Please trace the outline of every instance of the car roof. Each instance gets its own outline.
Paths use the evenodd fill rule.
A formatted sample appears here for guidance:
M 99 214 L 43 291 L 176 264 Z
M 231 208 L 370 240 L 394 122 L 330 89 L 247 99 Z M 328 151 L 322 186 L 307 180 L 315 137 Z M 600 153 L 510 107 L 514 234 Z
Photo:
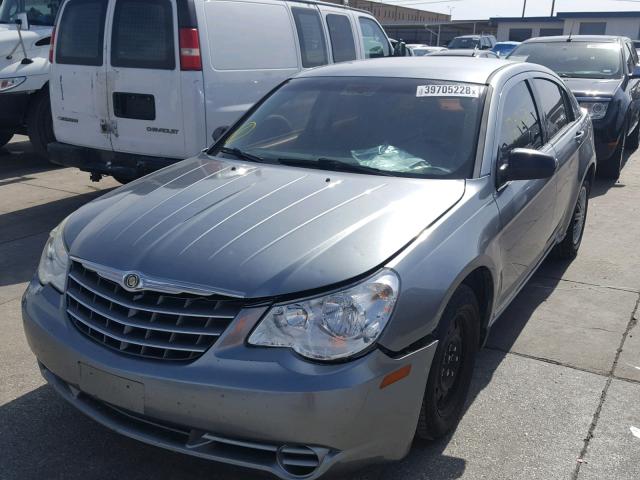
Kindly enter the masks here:
M 432 54 L 434 56 L 445 56 L 472 57 L 476 55 L 477 53 L 483 50 L 467 49 L 445 49 L 447 50 L 437 51 Z
M 499 41 L 501 42 L 497 42 L 496 45 L 518 45 L 522 42 L 512 41 Z
M 595 42 L 608 43 L 619 42 L 623 37 L 616 36 L 594 35 L 572 35 L 571 37 L 567 35 L 559 36 L 538 37 L 526 40 L 524 43 L 544 43 L 569 41 L 569 37 L 571 42 Z
M 420 57 L 399 57 L 372 59 L 339 63 L 307 70 L 298 74 L 295 78 L 332 77 L 373 77 L 434 79 L 447 81 L 486 84 L 494 73 L 502 69 L 508 68 L 549 71 L 544 67 L 533 64 L 528 64 L 524 68 L 522 62 L 513 62 L 505 60 L 489 58 L 476 61 L 471 60 L 467 57 L 453 57 L 431 55 Z

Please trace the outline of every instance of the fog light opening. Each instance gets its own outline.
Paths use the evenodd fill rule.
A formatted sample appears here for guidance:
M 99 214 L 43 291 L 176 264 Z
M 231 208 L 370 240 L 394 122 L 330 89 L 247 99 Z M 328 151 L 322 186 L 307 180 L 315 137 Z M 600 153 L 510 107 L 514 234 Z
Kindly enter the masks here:
M 320 463 L 320 459 L 315 451 L 308 447 L 303 445 L 284 445 L 277 450 L 277 460 L 280 467 L 289 474 L 294 476 L 303 477 L 310 475 L 317 469 Z

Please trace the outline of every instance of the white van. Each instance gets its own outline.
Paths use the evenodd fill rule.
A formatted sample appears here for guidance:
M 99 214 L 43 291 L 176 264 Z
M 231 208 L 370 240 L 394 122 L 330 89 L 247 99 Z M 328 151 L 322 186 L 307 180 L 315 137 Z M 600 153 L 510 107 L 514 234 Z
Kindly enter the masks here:
M 213 132 L 233 123 L 256 101 L 284 80 L 301 70 L 329 63 L 394 55 L 389 40 L 380 25 L 369 13 L 334 4 L 302 0 L 68 0 L 63 3 L 56 25 L 50 88 L 56 142 L 49 145 L 50 158 L 53 162 L 91 172 L 94 180 L 110 174 L 120 181 L 127 181 L 174 162 L 196 154 L 210 143 Z

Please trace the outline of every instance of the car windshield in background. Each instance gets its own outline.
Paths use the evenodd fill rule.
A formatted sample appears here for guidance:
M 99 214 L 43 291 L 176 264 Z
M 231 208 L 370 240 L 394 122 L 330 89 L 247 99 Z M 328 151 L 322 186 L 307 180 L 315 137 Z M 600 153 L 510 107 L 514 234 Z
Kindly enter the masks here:
M 413 55 L 416 56 L 423 56 L 427 55 L 433 51 L 435 50 L 424 48 L 413 48 L 412 51 Z
M 26 13 L 30 25 L 41 26 L 53 26 L 60 1 L 56 0 L 0 0 L 0 23 L 7 24 L 14 24 L 20 13 Z
M 479 47 L 480 43 L 478 39 L 470 38 L 455 38 L 449 43 L 448 48 L 453 49 L 473 49 Z
M 575 41 L 569 42 L 544 42 L 523 44 L 517 47 L 509 56 L 509 60 L 519 60 L 543 65 L 558 73 L 561 77 L 584 78 L 596 78 L 607 79 L 620 78 L 622 74 L 622 63 L 619 45 L 615 43 L 591 43 Z
M 485 90 L 483 85 L 418 79 L 366 77 L 316 77 L 290 80 L 263 103 L 231 133 L 218 151 L 245 159 L 315 168 L 423 178 L 468 178 L 472 174 Z

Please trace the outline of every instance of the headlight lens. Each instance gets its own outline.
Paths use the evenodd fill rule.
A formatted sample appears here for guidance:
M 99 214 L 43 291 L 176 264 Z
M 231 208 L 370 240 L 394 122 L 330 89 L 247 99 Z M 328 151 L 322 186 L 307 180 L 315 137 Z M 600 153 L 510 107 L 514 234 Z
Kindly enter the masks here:
M 399 281 L 396 273 L 391 270 L 385 269 L 372 277 L 350 288 L 320 297 L 287 304 L 273 306 L 250 336 L 248 343 L 256 346 L 287 347 L 305 357 L 316 360 L 335 360 L 351 356 L 360 352 L 374 343 L 385 327 L 392 313 L 399 292 Z
M 6 91 L 16 87 L 21 84 L 26 80 L 26 77 L 15 77 L 13 78 L 6 78 L 0 79 L 0 92 Z
M 580 102 L 580 106 L 587 110 L 592 120 L 596 120 L 604 118 L 606 114 L 608 108 L 609 102 Z
M 52 230 L 43 250 L 38 269 L 38 275 L 40 282 L 44 285 L 50 284 L 55 288 L 62 293 L 64 291 L 65 281 L 69 260 L 68 253 L 63 238 L 63 232 L 66 219 Z

